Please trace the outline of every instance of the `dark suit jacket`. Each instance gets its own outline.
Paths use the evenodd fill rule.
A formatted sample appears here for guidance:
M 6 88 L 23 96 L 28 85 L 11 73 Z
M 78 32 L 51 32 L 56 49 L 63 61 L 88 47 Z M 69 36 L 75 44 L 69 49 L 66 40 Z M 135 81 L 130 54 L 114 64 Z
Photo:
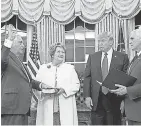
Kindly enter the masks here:
M 1 114 L 24 114 L 28 113 L 30 106 L 31 102 L 32 90 L 31 92 L 32 87 L 36 89 L 41 90 L 39 87 L 39 84 L 40 82 L 33 80 L 32 79 L 25 65 L 24 67 L 22 63 L 11 51 L 10 53 L 10 49 L 4 46 L 3 45 L 1 52 L 1 72 L 2 76 L 1 79 Z
M 93 102 L 93 106 L 92 110 L 94 110 L 95 111 L 97 107 L 98 100 L 100 88 L 100 86 L 96 81 L 96 80 L 100 82 L 102 82 L 102 77 L 101 64 L 101 60 L 102 52 L 100 51 L 98 52 L 97 52 L 89 56 L 86 67 L 85 71 L 84 86 L 83 90 L 84 92 L 84 97 L 91 97 Z M 113 52 L 111 62 L 109 70 L 111 70 L 113 68 L 120 69 L 118 70 L 126 71 L 129 63 L 128 57 L 127 55 L 120 52 L 114 51 Z M 115 105 L 114 107 L 116 107 Z
M 126 95 L 125 100 L 125 112 L 128 119 L 135 121 L 141 122 L 141 54 L 138 59 L 134 61 L 132 65 L 128 67 L 131 69 L 129 71 L 128 69 L 128 74 L 137 78 L 137 80 L 134 84 L 133 86 L 127 87 L 127 94 L 129 95 Z

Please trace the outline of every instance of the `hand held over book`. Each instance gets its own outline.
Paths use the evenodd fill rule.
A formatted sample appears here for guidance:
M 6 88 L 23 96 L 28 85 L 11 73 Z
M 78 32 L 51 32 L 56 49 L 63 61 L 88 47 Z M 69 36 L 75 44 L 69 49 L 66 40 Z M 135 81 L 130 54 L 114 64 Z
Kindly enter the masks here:
M 124 86 L 119 84 L 115 84 L 116 88 L 117 87 L 119 88 L 115 90 L 111 90 L 109 91 L 118 95 L 123 95 L 127 94 L 127 88 Z
M 92 100 L 90 97 L 88 97 L 85 99 L 85 103 L 87 107 L 91 110 L 93 105 Z

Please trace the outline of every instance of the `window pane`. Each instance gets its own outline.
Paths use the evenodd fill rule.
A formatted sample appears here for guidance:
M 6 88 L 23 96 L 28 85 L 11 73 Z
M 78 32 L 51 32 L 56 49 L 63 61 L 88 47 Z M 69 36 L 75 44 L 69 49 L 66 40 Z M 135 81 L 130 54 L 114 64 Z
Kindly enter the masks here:
M 85 39 L 86 45 L 87 46 L 95 46 L 95 39 L 87 38 Z
M 66 52 L 66 62 L 74 62 L 74 40 L 72 39 L 67 39 L 65 40 Z
M 14 15 L 8 22 L 7 20 L 7 25 L 12 24 L 16 29 L 16 16 Z
M 67 50 L 66 59 L 67 62 L 86 62 L 86 54 L 93 54 L 95 51 L 95 25 L 93 24 L 84 23 L 79 17 L 75 17 L 77 18 L 72 22 L 69 24 L 65 26 L 65 38 Z
M 85 29 L 88 30 L 95 30 L 95 24 L 91 24 L 85 23 Z
M 27 25 L 18 18 L 17 28 L 20 30 L 25 31 L 27 31 Z
M 75 20 L 75 31 L 84 31 L 84 23 L 78 16 Z
M 85 60 L 84 47 L 76 47 L 75 50 L 76 48 L 75 52 L 76 51 L 75 56 L 76 60 L 75 58 L 76 62 L 84 62 Z
M 66 25 L 65 26 L 65 31 L 73 31 L 74 29 L 74 21 L 72 21 L 72 22 Z
M 95 52 L 95 48 L 93 47 L 86 47 L 86 54 L 93 54 Z
M 84 62 L 85 61 L 85 57 L 84 46 L 84 40 L 81 40 L 75 39 L 75 61 L 78 62 Z

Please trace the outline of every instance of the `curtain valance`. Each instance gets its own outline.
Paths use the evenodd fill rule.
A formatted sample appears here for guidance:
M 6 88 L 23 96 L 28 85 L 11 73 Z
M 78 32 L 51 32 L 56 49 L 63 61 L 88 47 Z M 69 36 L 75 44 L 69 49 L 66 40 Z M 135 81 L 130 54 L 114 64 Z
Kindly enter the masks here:
M 125 19 L 130 19 L 134 17 L 140 10 L 141 6 L 140 0 L 113 0 L 113 7 L 112 5 L 113 9 L 112 14 L 113 12 L 116 16 L 117 17 Z
M 60 23 L 67 24 L 73 20 L 77 16 L 78 16 L 84 21 L 90 23 L 94 23 L 98 22 L 110 12 L 114 14 L 117 17 L 121 17 L 124 19 L 129 19 L 133 17 L 140 11 L 141 7 L 141 0 L 1 0 L 1 21 L 3 22 L 7 21 L 14 15 L 18 15 L 21 20 L 28 24 L 33 24 L 34 21 L 38 22 L 44 15 L 47 15 L 51 17 L 56 21 Z

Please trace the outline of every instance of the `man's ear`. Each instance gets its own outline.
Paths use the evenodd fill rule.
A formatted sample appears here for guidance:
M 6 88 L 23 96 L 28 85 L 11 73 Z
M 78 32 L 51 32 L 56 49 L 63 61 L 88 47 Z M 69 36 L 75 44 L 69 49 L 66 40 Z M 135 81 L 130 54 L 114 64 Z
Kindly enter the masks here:
M 109 42 L 111 46 L 113 45 L 114 41 L 113 39 L 109 39 Z

